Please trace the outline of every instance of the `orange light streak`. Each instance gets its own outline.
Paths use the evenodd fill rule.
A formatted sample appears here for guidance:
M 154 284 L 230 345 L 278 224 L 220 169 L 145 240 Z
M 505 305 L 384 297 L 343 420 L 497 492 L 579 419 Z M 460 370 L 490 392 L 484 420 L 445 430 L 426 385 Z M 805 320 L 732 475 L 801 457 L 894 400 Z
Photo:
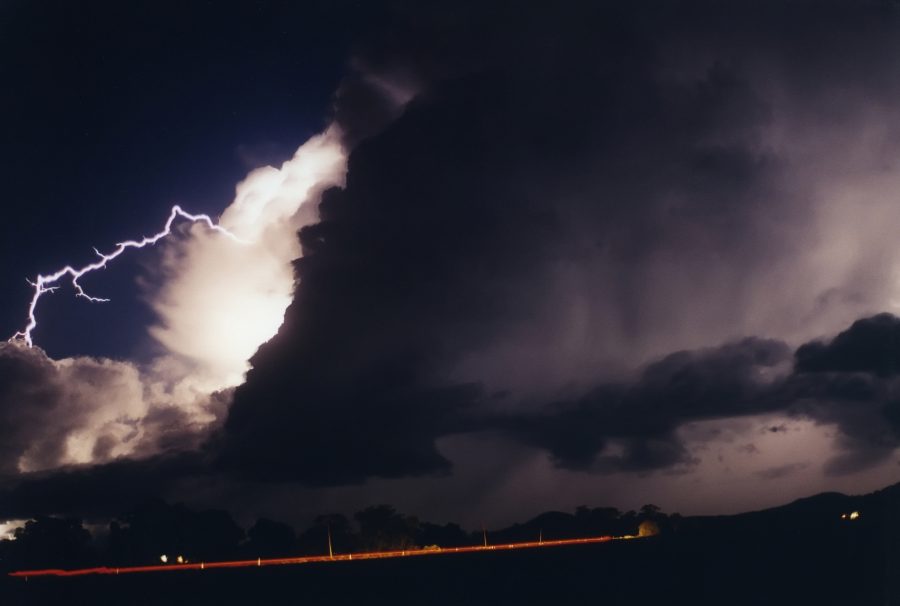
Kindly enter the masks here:
M 56 569 L 28 570 L 11 572 L 8 576 L 25 578 L 44 576 L 71 577 L 97 574 L 102 575 L 111 575 L 152 572 L 198 570 L 288 565 L 324 562 L 365 560 L 445 554 L 493 551 L 505 551 L 517 549 L 542 548 L 584 544 L 602 543 L 639 537 L 628 535 L 620 537 L 606 536 L 571 539 L 549 540 L 489 545 L 480 545 L 431 549 L 421 549 L 355 553 L 277 558 L 193 563 L 120 567 L 96 567 L 70 570 Z

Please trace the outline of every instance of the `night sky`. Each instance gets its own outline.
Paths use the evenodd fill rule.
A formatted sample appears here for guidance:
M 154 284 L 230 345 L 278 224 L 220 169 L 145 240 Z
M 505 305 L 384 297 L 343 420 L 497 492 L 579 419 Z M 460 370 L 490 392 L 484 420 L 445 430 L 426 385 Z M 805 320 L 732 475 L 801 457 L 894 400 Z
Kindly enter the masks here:
M 0 327 L 9 337 L 26 327 L 32 280 L 70 264 L 80 268 L 121 242 L 161 231 L 173 204 L 213 217 L 241 243 L 182 219 L 157 246 L 130 251 L 80 282 L 101 304 L 78 298 L 69 281 L 39 299 L 33 348 L 17 338 L 0 345 L 0 522 L 51 513 L 102 520 L 149 496 L 230 510 L 243 520 L 264 515 L 300 524 L 317 514 L 385 503 L 437 522 L 505 524 L 546 510 L 607 505 L 629 510 L 650 502 L 684 514 L 745 512 L 828 490 L 860 494 L 895 482 L 900 474 L 900 288 L 900 7 L 890 1 L 565 3 L 507 2 L 340 2 L 3 2 L 0 6 L 0 175 L 3 197 Z

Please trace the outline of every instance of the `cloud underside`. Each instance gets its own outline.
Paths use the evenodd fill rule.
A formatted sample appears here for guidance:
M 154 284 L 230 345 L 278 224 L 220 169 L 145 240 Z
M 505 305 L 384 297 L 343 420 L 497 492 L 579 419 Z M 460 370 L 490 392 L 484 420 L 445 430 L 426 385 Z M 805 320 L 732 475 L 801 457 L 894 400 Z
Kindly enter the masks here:
M 715 442 L 716 433 L 684 432 L 680 429 L 701 423 L 779 417 L 835 427 L 837 434 L 828 459 L 814 463 L 828 475 L 850 474 L 884 461 L 900 444 L 900 402 L 895 393 L 900 383 L 896 373 L 884 374 L 879 357 L 873 366 L 861 366 L 853 350 L 880 348 L 886 356 L 900 355 L 900 319 L 884 314 L 858 321 L 829 342 L 811 342 L 792 352 L 783 342 L 750 338 L 713 348 L 673 353 L 645 367 L 632 381 L 602 384 L 579 398 L 548 403 L 529 413 L 491 410 L 483 390 L 472 384 L 443 389 L 415 389 L 401 376 L 388 383 L 382 371 L 371 383 L 357 383 L 351 392 L 321 394 L 313 400 L 320 408 L 296 407 L 296 417 L 282 416 L 281 421 L 290 431 L 269 433 L 269 441 L 238 443 L 227 433 L 218 434 L 201 449 L 186 450 L 183 445 L 165 454 L 137 460 L 125 458 L 99 465 L 71 466 L 64 470 L 17 474 L 7 469 L 4 491 L 0 495 L 0 515 L 11 517 L 67 511 L 104 515 L 143 498 L 212 483 L 286 481 L 316 486 L 356 483 L 372 477 L 391 478 L 452 473 L 451 464 L 436 449 L 435 442 L 440 436 L 487 431 L 547 452 L 556 467 L 591 474 L 690 471 L 703 455 L 703 444 Z M 42 366 L 15 367 L 39 357 L 33 350 L 0 348 L 0 367 L 52 387 L 54 375 Z M 810 469 L 811 462 L 786 462 L 752 472 L 759 479 L 775 481 Z M 811 350 L 831 365 L 826 369 L 809 370 Z M 744 457 L 760 457 L 761 450 L 751 443 L 735 448 Z M 765 429 L 775 435 L 789 431 L 784 425 L 774 425 Z M 16 442 L 4 440 L 8 453 L 15 453 Z M 291 448 L 276 441 L 290 437 Z M 244 452 L 237 458 L 231 449 L 238 447 Z M 371 412 L 359 412 L 364 401 Z
M 822 7 L 799 2 L 757 9 L 698 4 L 693 13 L 662 2 L 659 13 L 608 7 L 471 15 L 402 8 L 393 32 L 374 34 L 336 96 L 335 119 L 351 152 L 345 182 L 323 193 L 316 220 L 298 220 L 300 253 L 292 270 L 273 265 L 286 304 L 285 276 L 297 280 L 281 328 L 251 359 L 247 379 L 229 399 L 194 403 L 213 417 L 198 432 L 184 431 L 183 410 L 140 399 L 140 408 L 104 408 L 139 387 L 128 364 L 78 358 L 63 365 L 36 352 L 0 346 L 0 470 L 10 481 L 5 498 L 20 514 L 54 488 L 83 477 L 112 478 L 123 469 L 161 490 L 185 478 L 218 477 L 328 485 L 447 473 L 453 468 L 434 443 L 443 436 L 489 430 L 546 452 L 559 468 L 596 474 L 693 468 L 702 439 L 679 431 L 691 423 L 775 414 L 836 429 L 830 456 L 820 464 L 828 474 L 849 474 L 887 460 L 899 445 L 900 405 L 895 392 L 900 365 L 900 319 L 882 312 L 900 301 L 897 178 L 898 78 L 889 59 L 898 55 L 897 17 L 839 1 Z M 162 329 L 187 349 L 191 323 L 175 322 L 176 313 Z M 774 481 L 807 467 L 774 463 L 756 477 Z M 166 306 L 196 286 L 187 271 L 165 294 Z M 88 463 L 103 465 L 34 475 L 21 472 Z M 295 251 L 282 230 L 271 246 Z M 77 441 L 80 428 L 97 428 L 90 443 Z M 167 457 L 194 451 L 180 467 Z M 741 456 L 760 456 L 748 444 Z

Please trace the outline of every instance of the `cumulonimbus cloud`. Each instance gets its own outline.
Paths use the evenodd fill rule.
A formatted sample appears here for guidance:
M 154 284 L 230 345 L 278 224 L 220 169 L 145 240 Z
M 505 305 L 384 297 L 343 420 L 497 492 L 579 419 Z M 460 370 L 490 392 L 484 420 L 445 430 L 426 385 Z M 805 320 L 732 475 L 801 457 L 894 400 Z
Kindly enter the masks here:
M 159 289 L 145 293 L 160 322 L 150 329 L 167 353 L 139 370 L 101 363 L 124 378 L 103 380 L 125 394 L 142 394 L 140 405 L 110 402 L 84 380 L 71 382 L 109 410 L 98 419 L 127 419 L 112 449 L 101 435 L 66 426 L 53 436 L 57 443 L 76 435 L 71 451 L 31 450 L 23 470 L 157 452 L 169 445 L 193 443 L 224 417 L 211 395 L 241 382 L 254 349 L 275 333 L 289 303 L 294 322 L 254 358 L 255 376 L 238 391 L 223 441 L 238 468 L 300 481 L 353 481 L 447 470 L 449 463 L 434 447 L 438 437 L 483 427 L 464 414 L 474 409 L 521 440 L 545 450 L 563 467 L 592 471 L 659 469 L 692 457 L 676 432 L 685 423 L 785 410 L 837 427 L 845 439 L 836 450 L 857 453 L 832 464 L 833 473 L 855 468 L 895 450 L 896 407 L 883 398 L 888 380 L 854 377 L 816 346 L 798 355 L 798 369 L 769 380 L 779 363 L 792 364 L 792 348 L 900 301 L 898 275 L 896 136 L 898 83 L 889 63 L 898 39 L 890 22 L 837 43 L 799 7 L 786 12 L 798 34 L 784 38 L 781 18 L 746 30 L 745 21 L 630 19 L 597 8 L 578 23 L 602 23 L 561 40 L 548 24 L 546 11 L 517 11 L 472 54 L 453 44 L 415 54 L 427 72 L 408 81 L 427 83 L 428 91 L 380 135 L 355 149 L 349 185 L 326 202 L 324 220 L 317 223 L 316 202 L 322 189 L 343 183 L 346 159 L 335 130 L 312 139 L 288 164 L 251 173 L 220 221 L 252 244 L 241 250 L 197 231 L 165 248 Z M 371 133 L 375 77 L 344 87 L 338 122 L 358 140 Z M 310 451 L 337 450 L 328 467 L 304 457 L 284 458 L 300 437 Z M 312 288 L 295 292 L 292 260 L 302 254 L 294 233 L 302 227 L 309 253 L 298 266 Z M 873 59 L 864 70 L 848 70 L 844 58 L 858 52 Z M 845 23 L 838 13 L 815 13 L 824 21 Z M 395 89 L 394 102 L 409 99 L 405 89 Z M 178 432 L 174 417 L 197 431 Z M 693 386 L 708 399 L 677 390 Z M 350 416 L 359 422 L 349 431 L 342 423 Z M 89 371 L 97 361 L 72 362 Z M 478 383 L 484 390 L 452 389 Z M 458 41 L 472 42 L 468 27 Z
M 333 127 L 303 144 L 292 157 L 279 168 L 268 166 L 254 170 L 237 187 L 235 200 L 222 214 L 219 224 L 247 242 L 243 247 L 197 231 L 189 239 L 179 241 L 167 248 L 161 268 L 165 278 L 161 290 L 149 294 L 150 303 L 159 316 L 159 323 L 150 329 L 151 334 L 173 355 L 191 367 L 191 375 L 201 391 L 209 392 L 238 385 L 249 367 L 248 360 L 260 345 L 273 336 L 280 326 L 294 290 L 295 283 L 292 261 L 302 255 L 296 231 L 317 219 L 316 202 L 326 188 L 343 185 L 346 168 L 346 155 L 338 129 Z
M 6 416 L 2 473 L 41 471 L 67 465 L 104 463 L 126 456 L 144 457 L 172 449 L 196 448 L 204 436 L 224 418 L 231 389 L 242 381 L 251 355 L 279 329 L 295 286 L 292 262 L 302 254 L 296 230 L 317 220 L 317 200 L 326 188 L 343 185 L 346 169 L 346 154 L 339 129 L 334 126 L 304 143 L 280 168 L 265 167 L 254 170 L 237 186 L 235 199 L 224 211 L 218 223 L 242 240 L 242 245 L 193 225 L 188 235 L 163 241 L 158 287 L 144 294 L 160 320 L 149 331 L 165 350 L 147 364 L 91 357 L 50 358 L 39 348 L 14 341 L 0 346 L 0 373 L 7 377 L 0 395 L 0 415 Z

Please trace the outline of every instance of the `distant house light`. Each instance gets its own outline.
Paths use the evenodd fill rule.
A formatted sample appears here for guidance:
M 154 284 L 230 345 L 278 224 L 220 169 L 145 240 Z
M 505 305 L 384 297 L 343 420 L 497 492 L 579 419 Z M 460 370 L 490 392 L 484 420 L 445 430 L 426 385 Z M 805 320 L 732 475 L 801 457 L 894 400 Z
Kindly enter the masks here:
M 160 561 L 165 564 L 166 563 L 168 562 L 168 558 L 166 554 L 164 554 L 160 556 Z

